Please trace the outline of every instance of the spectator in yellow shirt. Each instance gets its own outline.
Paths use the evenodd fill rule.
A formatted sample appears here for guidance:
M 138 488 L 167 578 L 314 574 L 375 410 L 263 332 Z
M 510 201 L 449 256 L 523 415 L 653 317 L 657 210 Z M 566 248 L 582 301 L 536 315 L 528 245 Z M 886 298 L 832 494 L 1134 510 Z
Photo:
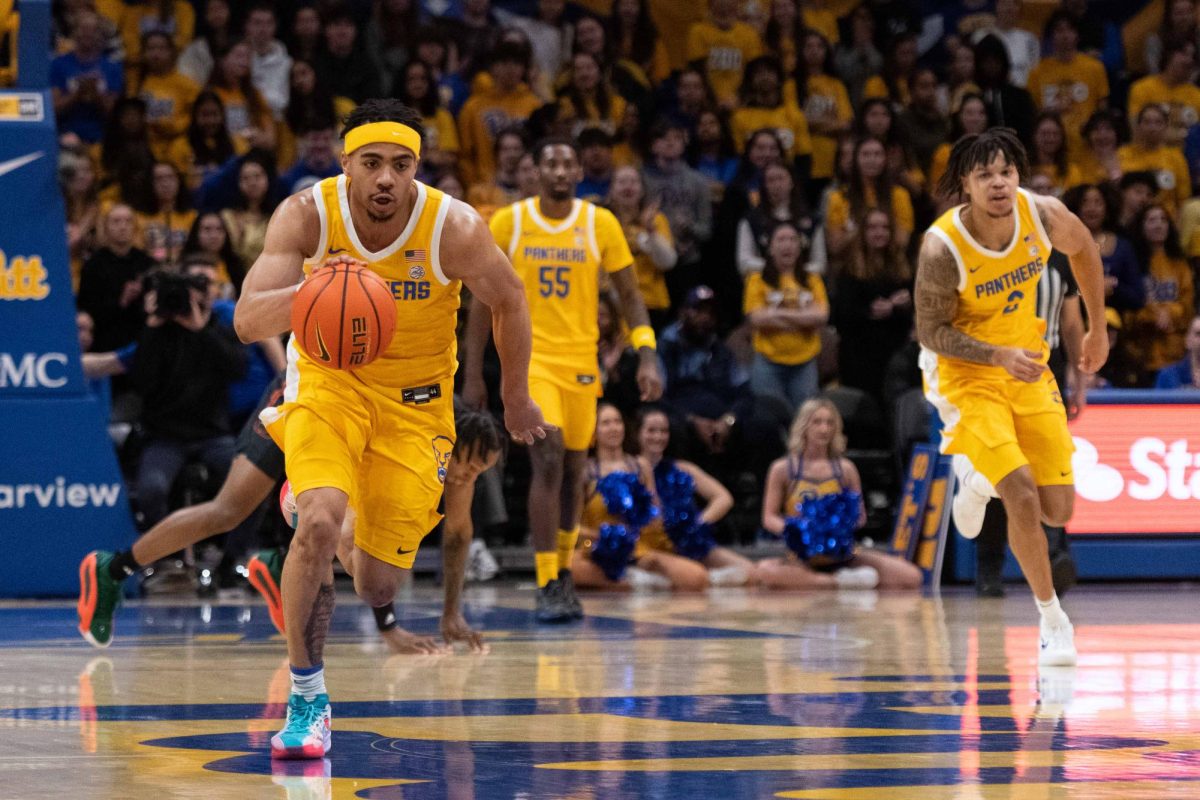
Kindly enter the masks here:
M 1045 111 L 1038 115 L 1034 130 L 1034 146 L 1031 153 L 1030 164 L 1033 175 L 1043 175 L 1050 179 L 1054 197 L 1060 197 L 1066 189 L 1083 182 L 1079 169 L 1068 158 L 1065 130 L 1061 119 L 1057 113 Z
M 845 188 L 836 189 L 830 194 L 825 223 L 826 245 L 829 256 L 841 256 L 857 231 L 854 220 L 864 219 L 867 211 L 876 208 L 886 211 L 894 221 L 894 233 L 897 245 L 902 249 L 906 248 L 914 228 L 914 212 L 911 197 L 903 187 L 894 185 L 888 172 L 885 144 L 877 138 L 868 137 L 858 141 L 855 147 L 849 179 Z
M 751 369 L 751 388 L 756 396 L 775 398 L 793 411 L 818 392 L 819 386 L 816 358 L 821 349 L 820 331 L 829 319 L 829 306 L 824 284 L 818 275 L 804 271 L 803 236 L 791 222 L 781 222 L 771 231 L 764 271 L 751 273 L 746 279 L 743 310 L 753 330 L 754 360 Z
M 741 83 L 745 64 L 762 54 L 762 44 L 758 33 L 752 28 L 736 19 L 738 7 L 736 0 L 710 0 L 710 20 L 693 23 L 688 35 L 688 62 L 704 72 L 719 104 L 728 109 L 736 107 L 738 87 Z
M 943 143 L 935 152 L 932 160 L 928 177 L 928 185 L 934 188 L 938 185 L 947 167 L 949 155 L 954 143 L 964 135 L 977 135 L 983 133 L 990 126 L 990 118 L 986 104 L 980 94 L 967 94 L 962 99 L 961 106 L 951 118 L 951 130 L 947 142 Z M 939 197 L 938 202 L 947 204 L 938 208 L 949 208 L 948 201 Z
M 248 45 L 241 41 L 233 43 L 227 50 L 217 52 L 215 65 L 207 87 L 219 96 L 224 106 L 226 126 L 230 135 L 239 147 L 273 149 L 276 139 L 274 121 L 270 110 L 262 96 L 253 85 L 250 72 L 251 52 Z
M 919 55 L 918 39 L 915 33 L 905 31 L 897 34 L 890 39 L 884 53 L 884 62 L 881 74 L 873 76 L 866 81 L 863 90 L 863 99 L 878 98 L 888 99 L 894 106 L 904 107 L 910 104 L 909 82 L 917 66 Z
M 494 161 L 496 167 L 490 180 L 478 182 L 467 189 L 466 200 L 485 220 L 489 220 L 496 210 L 522 199 L 519 189 L 519 167 L 521 159 L 528 151 L 528 146 L 523 130 L 520 126 L 514 126 L 498 132 L 494 147 Z
M 617 57 L 635 65 L 641 70 L 648 82 L 657 85 L 666 80 L 670 73 L 670 64 L 667 50 L 659 35 L 658 28 L 650 13 L 649 0 L 614 0 L 609 21 L 609 30 Z
M 838 137 L 851 129 L 853 113 L 846 87 L 839 78 L 833 76 L 830 46 L 825 38 L 818 33 L 810 31 L 805 36 L 794 88 L 796 104 L 801 108 L 807 121 L 812 141 L 812 157 L 811 178 L 819 184 L 827 183 L 833 176 Z
M 151 32 L 144 36 L 142 42 L 142 60 L 137 79 L 130 85 L 130 94 L 141 98 L 146 105 L 151 147 L 157 159 L 165 159 L 174 141 L 185 133 L 189 123 L 192 106 L 201 88 L 176 70 L 176 55 L 172 38 L 163 32 Z
M 607 205 L 620 223 L 633 255 L 638 286 L 654 327 L 660 331 L 670 320 L 670 301 L 665 276 L 677 263 L 677 254 L 667 218 L 659 210 L 658 204 L 647 200 L 645 185 L 640 172 L 632 167 L 620 167 L 614 174 Z
M 783 98 L 784 73 L 778 61 L 773 56 L 762 56 L 748 63 L 740 91 L 741 107 L 732 113 L 731 124 L 735 145 L 740 152 L 753 132 L 765 128 L 774 129 L 792 160 L 810 157 L 812 153 L 812 143 L 804 114 L 795 105 L 786 103 Z
M 198 95 L 193 105 L 190 124 L 184 137 L 177 139 L 170 147 L 168 160 L 183 174 L 190 190 L 198 188 L 203 181 L 233 156 L 242 152 L 234 142 L 227 129 L 223 102 L 214 91 L 206 90 Z
M 615 133 L 624 116 L 626 101 L 614 91 L 604 75 L 601 63 L 591 53 L 577 52 L 572 58 L 568 84 L 559 93 L 557 104 L 557 121 L 573 138 L 586 128 L 597 127 L 611 136 Z
M 1161 205 L 1151 204 L 1136 217 L 1130 232 L 1134 247 L 1143 271 L 1146 289 L 1146 304 L 1142 309 L 1126 313 L 1123 330 L 1123 340 L 1133 363 L 1139 364 L 1143 372 L 1139 385 L 1150 386 L 1158 370 L 1184 357 L 1184 340 L 1188 326 L 1195 313 L 1192 269 L 1185 258 L 1171 214 Z
M 139 204 L 140 210 L 136 217 L 138 225 L 138 235 L 134 245 L 144 250 L 159 263 L 169 265 L 179 265 L 189 232 L 196 218 L 196 212 L 192 210 L 189 194 L 184 186 L 180 173 L 171 163 L 158 162 L 153 165 L 150 195 Z
M 1167 144 L 1176 147 L 1182 144 L 1188 128 L 1200 122 L 1200 90 L 1191 81 L 1196 65 L 1196 44 L 1191 41 L 1171 40 L 1165 46 L 1163 52 L 1163 69 L 1160 74 L 1148 76 L 1131 85 L 1127 106 L 1131 121 L 1135 119 L 1142 108 L 1150 104 L 1160 105 L 1168 114 Z
M 1066 130 L 1069 150 L 1074 154 L 1082 148 L 1082 127 L 1094 111 L 1105 106 L 1109 93 L 1108 79 L 1104 66 L 1098 59 L 1078 52 L 1079 34 L 1078 22 L 1068 11 L 1060 8 L 1051 15 L 1046 25 L 1046 37 L 1052 44 L 1052 54 L 1041 60 L 1030 72 L 1028 88 L 1039 110 L 1059 112 Z
M 447 109 L 443 106 L 432 71 L 428 65 L 414 57 L 397 72 L 393 95 L 398 99 L 421 114 L 425 132 L 421 155 L 421 166 L 433 174 L 439 175 L 455 169 L 460 147 L 456 123 Z
M 1128 139 L 1127 128 L 1123 115 L 1111 109 L 1102 109 L 1093 114 L 1083 128 L 1085 147 L 1073 160 L 1079 169 L 1081 180 L 1086 183 L 1101 183 L 1119 180 L 1122 174 L 1118 153 L 1119 146 Z
M 468 185 L 490 181 L 495 171 L 493 145 L 499 131 L 524 122 L 542 103 L 526 84 L 531 56 L 529 48 L 514 43 L 502 42 L 493 51 L 489 70 L 492 86 L 471 96 L 464 105 L 459 115 L 460 162 L 459 170 Z
M 122 12 L 119 27 L 124 48 L 127 67 L 136 67 L 141 61 L 143 36 L 151 32 L 162 32 L 171 37 L 175 45 L 176 53 L 181 51 L 193 40 L 195 29 L 195 11 L 187 0 L 142 0 L 138 2 L 127 3 Z
M 1123 173 L 1149 171 L 1155 174 L 1159 190 L 1157 199 L 1173 216 L 1190 196 L 1190 176 L 1187 164 L 1180 150 L 1166 145 L 1167 115 L 1159 105 L 1145 105 L 1137 115 L 1133 142 L 1118 149 L 1118 159 Z
M 802 46 L 804 33 L 809 26 L 797 7 L 797 0 L 773 0 L 763 39 L 768 53 L 773 55 L 779 59 L 785 73 L 789 75 L 795 71 L 798 61 L 798 53 Z M 836 20 L 833 28 L 836 30 Z

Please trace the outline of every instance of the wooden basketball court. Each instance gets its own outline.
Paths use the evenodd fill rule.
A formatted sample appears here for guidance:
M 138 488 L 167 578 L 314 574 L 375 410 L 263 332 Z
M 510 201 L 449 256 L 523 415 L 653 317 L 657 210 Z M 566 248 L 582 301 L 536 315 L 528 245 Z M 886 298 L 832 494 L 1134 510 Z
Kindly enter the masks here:
M 333 750 L 325 761 L 271 763 L 268 740 L 281 721 L 289 685 L 283 645 L 260 603 L 137 602 L 120 609 L 113 647 L 95 651 L 77 636 L 71 603 L 10 603 L 0 608 L 0 798 L 329 798 L 497 800 L 536 798 L 795 798 L 799 800 L 1018 800 L 1074 798 L 1126 800 L 1200 797 L 1200 597 L 1192 586 L 1078 588 L 1064 602 L 1076 625 L 1080 665 L 1037 674 L 1037 611 L 1024 588 L 1011 586 L 1008 600 L 980 600 L 961 590 L 936 598 L 868 592 L 782 595 L 717 589 L 704 596 L 584 597 L 589 619 L 575 626 L 537 627 L 531 621 L 532 592 L 521 586 L 469 588 L 467 617 L 485 628 L 492 648 L 488 655 L 391 656 L 378 640 L 370 614 L 351 594 L 341 594 L 325 661 L 334 714 Z M 436 633 L 440 593 L 431 586 L 410 590 L 402 602 L 401 624 L 419 632 Z

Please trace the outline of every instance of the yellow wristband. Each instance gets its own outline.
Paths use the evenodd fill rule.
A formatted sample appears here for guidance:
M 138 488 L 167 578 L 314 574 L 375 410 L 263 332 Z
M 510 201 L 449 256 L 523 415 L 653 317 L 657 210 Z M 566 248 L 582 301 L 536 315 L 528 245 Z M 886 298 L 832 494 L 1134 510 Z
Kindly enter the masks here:
M 630 334 L 630 340 L 635 349 L 648 348 L 652 350 L 656 350 L 656 338 L 654 330 L 649 325 L 643 325 L 633 328 Z

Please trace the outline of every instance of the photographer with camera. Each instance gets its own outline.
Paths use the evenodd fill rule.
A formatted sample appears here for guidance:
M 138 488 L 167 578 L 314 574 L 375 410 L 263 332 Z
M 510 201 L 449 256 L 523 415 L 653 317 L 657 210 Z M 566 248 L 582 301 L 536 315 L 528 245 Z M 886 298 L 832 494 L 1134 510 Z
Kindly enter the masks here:
M 145 299 L 147 325 L 137 342 L 136 358 L 126 365 L 132 383 L 145 401 L 140 420 L 146 439 L 136 481 L 138 502 L 147 528 L 167 516 L 171 486 L 187 462 L 203 462 L 218 482 L 225 477 L 236 449 L 228 414 L 228 386 L 242 377 L 246 369 L 246 352 L 231 328 L 213 316 L 209 293 L 212 265 L 202 259 L 195 262 L 185 259 L 181 274 L 165 270 L 149 274 Z

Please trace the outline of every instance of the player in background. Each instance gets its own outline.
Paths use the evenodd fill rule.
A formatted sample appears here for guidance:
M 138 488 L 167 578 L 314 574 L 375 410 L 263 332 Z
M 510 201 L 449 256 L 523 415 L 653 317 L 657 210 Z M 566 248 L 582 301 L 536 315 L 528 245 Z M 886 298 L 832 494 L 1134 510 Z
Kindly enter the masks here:
M 528 505 L 537 581 L 536 620 L 552 624 L 583 617 L 569 569 L 579 534 L 585 463 L 596 425 L 596 406 L 602 390 L 597 355 L 600 271 L 607 273 L 615 290 L 640 361 L 636 377 L 642 402 L 658 400 L 663 389 L 654 333 L 637 284 L 632 255 L 620 224 L 609 210 L 575 198 L 575 189 L 582 176 L 577 149 L 569 139 L 546 139 L 535 146 L 534 155 L 540 178 L 540 194 L 497 211 L 489 223 L 494 240 L 507 254 L 522 282 L 533 325 L 533 344 L 528 391 L 555 430 L 531 448 L 532 477 Z M 463 394 L 467 403 L 479 409 L 487 405 L 482 366 L 491 315 L 486 305 L 477 303 L 471 309 L 467 332 Z

